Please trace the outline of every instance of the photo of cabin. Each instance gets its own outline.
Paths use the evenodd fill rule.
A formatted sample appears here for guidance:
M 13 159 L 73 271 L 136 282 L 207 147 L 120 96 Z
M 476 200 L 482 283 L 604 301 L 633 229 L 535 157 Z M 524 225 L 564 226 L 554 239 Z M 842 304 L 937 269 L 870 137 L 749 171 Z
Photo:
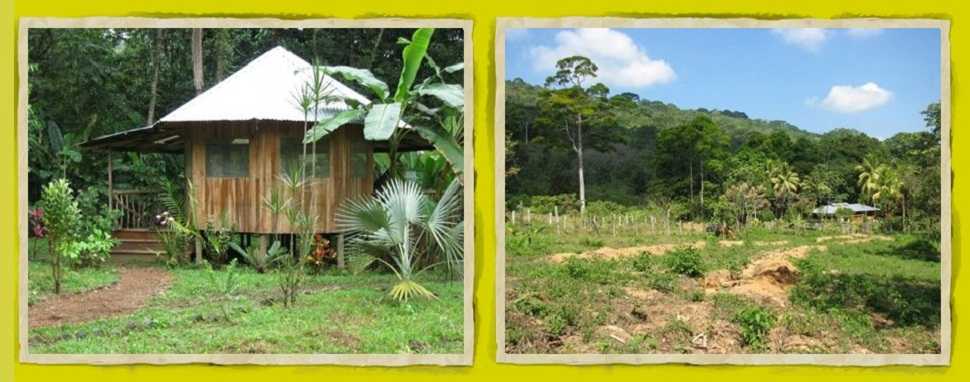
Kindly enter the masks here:
M 26 279 L 26 351 L 32 355 L 184 355 L 199 356 L 259 354 L 408 356 L 394 362 L 440 362 L 422 355 L 464 355 L 468 334 L 465 253 L 466 219 L 465 124 L 464 28 L 111 28 L 28 28 L 27 180 Z M 352 44 L 368 49 L 345 49 Z

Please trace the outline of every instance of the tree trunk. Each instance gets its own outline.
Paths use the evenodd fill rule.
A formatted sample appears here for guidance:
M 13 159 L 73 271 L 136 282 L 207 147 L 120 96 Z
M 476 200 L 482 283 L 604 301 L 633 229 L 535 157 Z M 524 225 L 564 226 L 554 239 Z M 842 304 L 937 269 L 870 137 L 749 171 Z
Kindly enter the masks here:
M 903 195 L 901 201 L 902 199 L 902 228 L 903 232 L 907 232 L 906 219 L 907 215 L 906 206 L 906 200 L 905 195 Z
M 581 113 L 578 117 L 577 136 L 577 142 L 576 149 L 578 161 L 577 160 L 578 168 L 579 194 L 581 213 L 585 213 L 586 203 L 583 156 L 584 152 L 583 143 L 582 117 Z
M 56 244 L 55 246 L 56 238 L 53 236 L 48 236 L 48 257 L 50 258 L 52 267 L 52 275 L 54 283 L 54 290 L 55 294 L 60 294 L 61 289 L 61 285 L 59 271 L 59 257 L 55 250 Z
M 221 82 L 225 77 L 225 73 L 228 66 L 228 63 L 231 50 L 231 37 L 229 29 L 220 28 L 215 31 L 216 43 L 215 81 L 216 83 Z
M 194 28 L 192 31 L 191 48 L 192 54 L 193 76 L 193 82 L 197 95 L 202 93 L 204 87 L 203 68 L 203 54 L 202 49 L 203 33 L 203 29 L 199 28 Z
M 689 198 L 690 204 L 693 204 L 694 199 L 693 168 L 693 160 L 692 156 L 689 160 Z
M 383 35 L 384 31 L 384 28 L 380 28 L 377 36 L 374 42 L 373 47 L 368 59 L 368 63 L 366 67 L 373 67 L 373 63 L 375 62 L 377 53 L 378 52 Z
M 702 157 L 699 164 L 700 176 L 700 192 L 699 196 L 700 204 L 700 210 L 703 221 L 705 215 L 704 206 L 704 187 L 705 189 L 704 182 L 704 161 Z
M 157 91 L 159 79 L 161 62 L 162 42 L 163 33 L 164 29 L 158 28 L 155 35 L 151 65 L 153 69 L 153 74 L 147 119 L 147 125 L 152 125 L 154 121 L 155 112 L 157 100 Z

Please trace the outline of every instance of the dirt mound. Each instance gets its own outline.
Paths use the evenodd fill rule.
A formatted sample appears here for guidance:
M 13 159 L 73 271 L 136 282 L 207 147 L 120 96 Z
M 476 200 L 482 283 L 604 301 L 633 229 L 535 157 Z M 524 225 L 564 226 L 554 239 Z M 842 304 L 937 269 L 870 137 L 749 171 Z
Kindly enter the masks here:
M 148 299 L 167 288 L 171 283 L 171 275 L 163 269 L 151 267 L 134 267 L 130 268 L 119 268 L 119 281 L 111 286 L 77 294 L 65 294 L 50 297 L 28 308 L 28 321 L 31 328 L 77 323 L 131 313 L 144 306 Z
M 745 241 L 735 240 L 721 240 L 718 242 L 719 246 L 726 247 L 730 247 L 743 245 Z
M 740 280 L 729 287 L 728 292 L 745 296 L 761 301 L 782 307 L 786 306 L 788 289 L 798 280 L 798 270 L 792 263 L 793 259 L 805 258 L 812 250 L 826 250 L 825 246 L 811 246 L 805 245 L 784 250 L 769 252 L 751 263 L 742 271 Z M 726 286 L 720 282 L 719 286 Z
M 610 260 L 640 255 L 642 253 L 646 253 L 652 255 L 662 255 L 673 250 L 691 246 L 695 248 L 703 248 L 707 245 L 705 241 L 699 241 L 692 243 L 666 244 L 660 244 L 622 248 L 604 247 L 594 250 L 581 253 L 559 253 L 547 256 L 549 262 L 560 263 L 569 258 L 575 257 L 585 259 L 589 258 L 591 259 Z
M 624 292 L 629 296 L 637 300 L 650 302 L 657 299 L 661 297 L 662 293 L 656 290 L 650 289 L 645 289 L 647 290 L 631 287 L 625 287 Z
M 732 286 L 736 281 L 733 277 L 730 271 L 723 269 L 707 273 L 703 281 L 703 286 L 707 292 L 719 288 Z
M 789 244 L 789 241 L 785 240 L 779 240 L 777 241 L 755 241 L 754 240 L 753 245 L 761 247 L 766 246 L 778 246 L 785 245 Z

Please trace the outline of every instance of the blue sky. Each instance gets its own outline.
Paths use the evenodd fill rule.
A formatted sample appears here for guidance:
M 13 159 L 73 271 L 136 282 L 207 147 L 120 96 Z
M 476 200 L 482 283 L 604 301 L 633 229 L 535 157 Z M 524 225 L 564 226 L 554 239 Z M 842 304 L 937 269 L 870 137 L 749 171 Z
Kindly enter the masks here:
M 644 99 L 664 101 L 685 108 L 729 109 L 743 111 L 753 118 L 785 120 L 807 131 L 823 132 L 840 127 L 853 128 L 883 140 L 898 132 L 924 130 L 921 112 L 929 103 L 940 100 L 940 34 L 936 29 L 653 29 L 523 29 L 507 31 L 506 79 L 521 78 L 538 85 L 552 73 L 555 60 L 574 53 L 589 56 L 600 66 L 600 76 L 594 81 L 606 83 L 613 93 L 634 92 Z

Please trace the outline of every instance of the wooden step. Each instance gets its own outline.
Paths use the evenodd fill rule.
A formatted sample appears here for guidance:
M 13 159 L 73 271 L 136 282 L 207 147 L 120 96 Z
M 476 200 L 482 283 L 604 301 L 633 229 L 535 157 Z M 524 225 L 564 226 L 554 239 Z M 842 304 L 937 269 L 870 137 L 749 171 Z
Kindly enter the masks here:
M 135 251 L 141 250 L 152 251 L 164 251 L 164 246 L 161 242 L 157 241 L 135 241 L 123 240 L 117 245 L 112 249 L 112 252 Z
M 116 239 L 124 241 L 127 240 L 159 240 L 158 233 L 153 230 L 147 229 L 119 229 L 112 232 L 112 236 Z

